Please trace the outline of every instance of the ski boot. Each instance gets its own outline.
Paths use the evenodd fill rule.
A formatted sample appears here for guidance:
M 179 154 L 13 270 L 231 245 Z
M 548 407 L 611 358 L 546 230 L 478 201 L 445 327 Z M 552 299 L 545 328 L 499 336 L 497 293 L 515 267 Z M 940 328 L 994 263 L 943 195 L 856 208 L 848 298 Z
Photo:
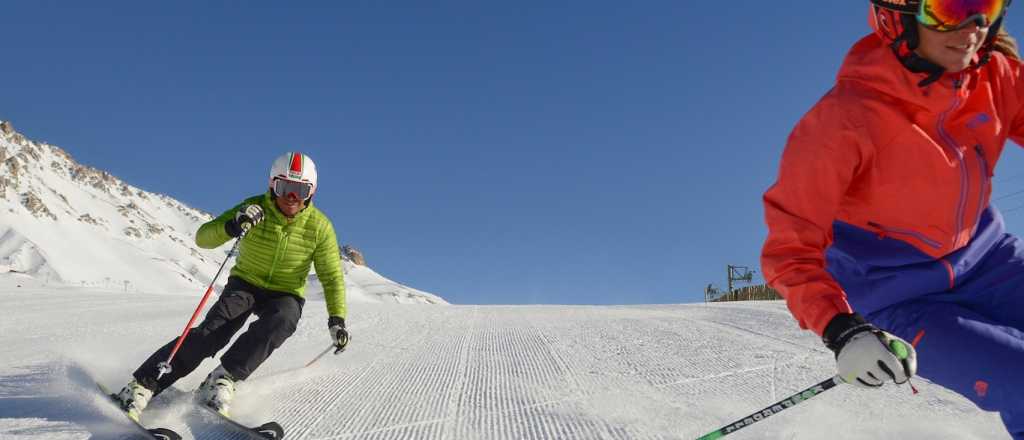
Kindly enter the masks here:
M 230 405 L 234 395 L 235 389 L 235 379 L 221 365 L 209 374 L 200 387 L 198 397 L 199 403 L 208 406 L 224 416 L 229 417 Z
M 113 396 L 122 409 L 126 412 L 129 417 L 139 423 L 141 414 L 148 404 L 154 393 L 133 379 L 117 394 Z

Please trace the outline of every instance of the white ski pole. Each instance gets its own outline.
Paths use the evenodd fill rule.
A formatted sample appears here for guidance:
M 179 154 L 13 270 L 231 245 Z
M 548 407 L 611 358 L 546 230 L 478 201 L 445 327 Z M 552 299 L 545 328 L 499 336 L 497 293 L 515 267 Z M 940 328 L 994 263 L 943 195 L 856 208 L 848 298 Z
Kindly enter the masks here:
M 812 386 L 748 416 L 727 425 L 717 430 L 700 437 L 696 440 L 714 440 L 753 424 L 809 399 L 830 389 L 837 385 L 845 382 L 837 375 Z

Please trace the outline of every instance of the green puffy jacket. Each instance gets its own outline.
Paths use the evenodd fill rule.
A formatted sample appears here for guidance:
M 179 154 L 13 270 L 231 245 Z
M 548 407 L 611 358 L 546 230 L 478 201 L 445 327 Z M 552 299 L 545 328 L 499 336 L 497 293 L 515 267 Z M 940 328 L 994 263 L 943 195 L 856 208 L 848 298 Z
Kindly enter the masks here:
M 346 317 L 344 277 L 336 234 L 330 220 L 310 202 L 308 206 L 291 219 L 286 218 L 276 206 L 269 192 L 262 195 L 251 197 L 200 227 L 196 236 L 196 244 L 203 248 L 210 249 L 218 247 L 231 239 L 225 229 L 226 222 L 234 218 L 237 211 L 250 204 L 260 204 L 265 214 L 262 222 L 250 230 L 242 240 L 235 266 L 231 269 L 231 275 L 236 276 L 252 284 L 269 290 L 290 293 L 303 298 L 310 267 L 313 263 L 318 277 L 323 286 L 329 316 Z

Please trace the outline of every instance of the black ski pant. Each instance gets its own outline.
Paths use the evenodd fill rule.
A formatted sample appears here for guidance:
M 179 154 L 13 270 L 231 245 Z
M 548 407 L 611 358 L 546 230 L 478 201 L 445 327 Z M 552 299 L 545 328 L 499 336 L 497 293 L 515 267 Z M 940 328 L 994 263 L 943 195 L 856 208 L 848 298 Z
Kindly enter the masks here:
M 154 353 L 133 373 L 139 383 L 158 394 L 178 380 L 195 370 L 205 358 L 215 356 L 243 326 L 252 313 L 258 317 L 221 357 L 221 366 L 237 380 L 245 380 L 295 331 L 304 303 L 303 299 L 288 293 L 271 291 L 257 287 L 232 275 L 220 296 L 207 313 L 202 323 L 192 328 L 171 363 L 171 371 L 158 379 L 158 364 L 165 361 L 179 338 L 173 339 Z

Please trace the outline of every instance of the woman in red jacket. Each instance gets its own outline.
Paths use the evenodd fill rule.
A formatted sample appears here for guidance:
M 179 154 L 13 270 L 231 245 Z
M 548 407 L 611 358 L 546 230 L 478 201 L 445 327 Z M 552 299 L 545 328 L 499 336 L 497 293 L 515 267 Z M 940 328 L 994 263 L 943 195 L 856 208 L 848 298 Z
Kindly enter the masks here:
M 770 284 L 782 293 L 799 325 L 822 336 L 826 345 L 836 353 L 838 374 L 848 383 L 877 388 L 887 381 L 903 383 L 916 373 L 969 398 L 983 409 L 999 412 L 1014 439 L 1024 439 L 1024 376 L 1017 371 L 1024 358 L 1024 243 L 1005 232 L 1002 216 L 990 202 L 992 172 L 1008 138 L 1024 145 L 1024 71 L 1013 40 L 1002 28 L 1009 0 L 872 0 L 870 21 L 874 32 L 857 42 L 846 57 L 834 87 L 802 118 L 791 134 L 782 157 L 778 180 L 763 196 L 769 233 L 762 252 L 762 268 Z

